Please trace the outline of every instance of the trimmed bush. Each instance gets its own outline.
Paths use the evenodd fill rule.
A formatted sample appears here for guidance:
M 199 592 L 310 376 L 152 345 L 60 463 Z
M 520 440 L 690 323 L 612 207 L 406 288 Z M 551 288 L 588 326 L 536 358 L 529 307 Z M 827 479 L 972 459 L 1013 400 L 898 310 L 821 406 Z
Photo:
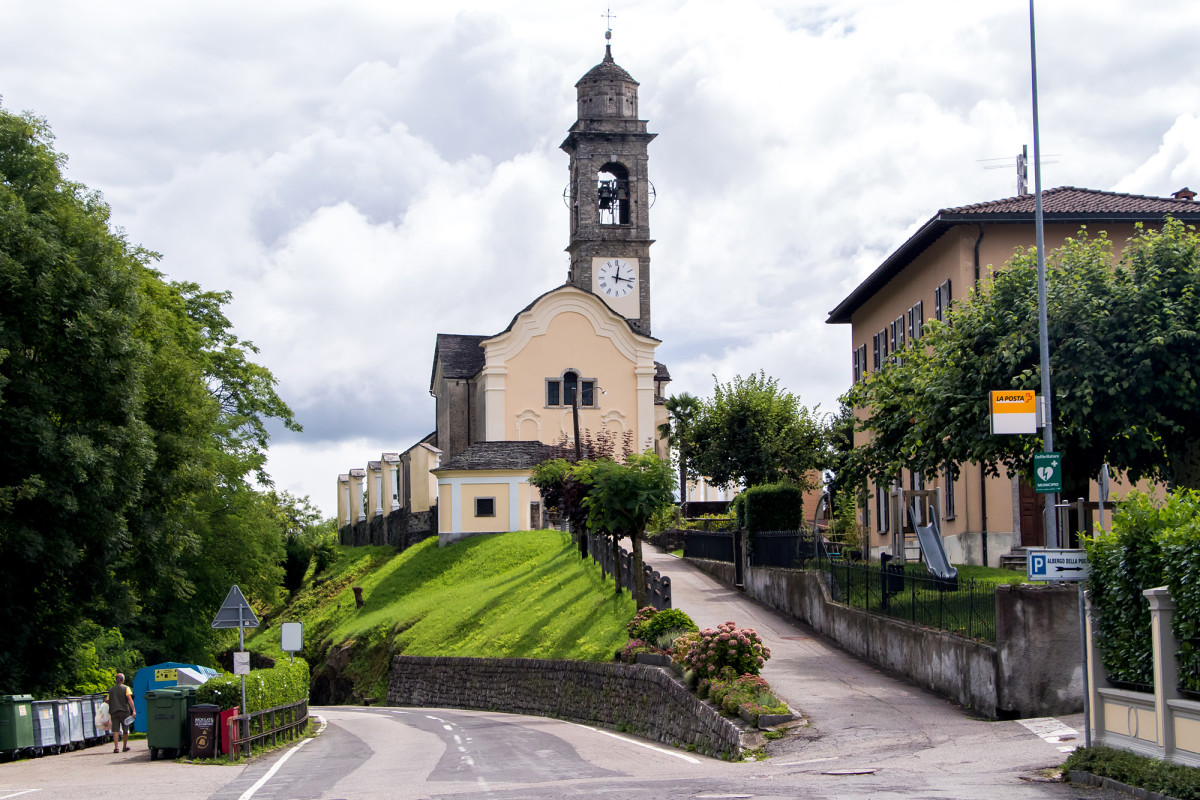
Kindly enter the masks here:
M 672 632 L 684 633 L 698 631 L 698 627 L 688 614 L 681 609 L 663 609 L 639 626 L 636 633 L 639 638 L 649 642 L 656 642 L 662 635 Z
M 1136 787 L 1164 794 L 1177 800 L 1200 800 L 1200 769 L 1171 763 L 1121 750 L 1101 747 L 1078 748 L 1069 755 L 1062 767 L 1064 774 L 1072 770 L 1087 772 L 1100 777 L 1106 777 Z
M 1149 605 L 1142 591 L 1151 588 L 1167 585 L 1177 606 L 1172 627 L 1181 648 L 1178 654 L 1181 681 L 1187 689 L 1200 690 L 1200 680 L 1196 676 L 1200 654 L 1193 642 L 1200 634 L 1200 494 L 1193 491 L 1177 491 L 1160 504 L 1145 494 L 1133 493 L 1116 509 L 1111 530 L 1085 540 L 1091 570 L 1089 582 L 1101 659 L 1111 681 L 1148 686 L 1153 684 L 1152 648 Z
M 751 487 L 738 496 L 742 501 L 739 510 L 739 522 L 750 532 L 787 530 L 796 531 L 801 527 L 803 514 L 802 502 L 803 498 L 802 491 L 798 486 L 788 483 L 778 483 Z
M 247 713 L 306 700 L 308 695 L 310 677 L 308 664 L 302 658 L 292 662 L 281 662 L 271 669 L 252 670 L 246 677 L 246 708 L 240 713 Z M 241 677 L 227 673 L 222 674 L 197 687 L 195 702 L 216 704 L 224 711 L 241 705 Z
M 735 675 L 732 670 L 725 668 L 722 677 L 710 682 L 708 693 L 710 701 L 728 715 L 736 717 L 743 708 L 752 716 L 755 725 L 760 714 L 788 714 L 788 705 L 773 695 L 766 680 L 756 675 Z

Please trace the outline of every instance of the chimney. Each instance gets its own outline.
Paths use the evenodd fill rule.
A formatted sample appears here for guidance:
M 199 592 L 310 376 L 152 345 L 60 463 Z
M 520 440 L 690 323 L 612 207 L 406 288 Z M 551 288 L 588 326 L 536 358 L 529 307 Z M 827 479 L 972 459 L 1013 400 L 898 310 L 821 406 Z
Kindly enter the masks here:
M 1193 202 L 1198 194 L 1186 187 L 1185 187 L 1171 194 L 1173 198 L 1179 200 L 1184 200 L 1189 202 Z

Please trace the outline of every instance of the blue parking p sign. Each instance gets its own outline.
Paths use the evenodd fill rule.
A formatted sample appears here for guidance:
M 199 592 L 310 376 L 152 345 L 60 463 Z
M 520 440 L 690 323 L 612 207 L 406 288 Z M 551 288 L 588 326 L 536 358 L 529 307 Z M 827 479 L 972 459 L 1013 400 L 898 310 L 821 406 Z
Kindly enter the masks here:
M 1080 549 L 1029 549 L 1028 555 L 1027 580 L 1032 581 L 1082 581 L 1087 579 L 1090 571 L 1085 550 Z

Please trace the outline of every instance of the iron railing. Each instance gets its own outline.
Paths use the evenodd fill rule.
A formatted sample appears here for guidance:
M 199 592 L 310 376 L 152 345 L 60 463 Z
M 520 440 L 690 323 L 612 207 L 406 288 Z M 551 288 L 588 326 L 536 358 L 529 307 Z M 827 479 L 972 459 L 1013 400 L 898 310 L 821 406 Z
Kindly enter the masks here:
M 800 566 L 805 561 L 821 558 L 827 558 L 830 554 L 824 539 L 809 529 L 800 530 L 762 531 L 749 534 L 748 557 L 750 566 L 793 568 Z
M 232 739 L 245 756 L 250 756 L 252 744 L 266 744 L 269 738 L 272 746 L 277 745 L 281 737 L 286 741 L 303 735 L 309 721 L 307 701 L 296 702 L 246 714 L 230 717 L 230 729 L 236 733 Z
M 825 560 L 821 566 L 829 577 L 832 597 L 837 602 L 874 613 L 887 615 L 970 638 L 992 642 L 996 641 L 995 584 L 959 578 L 956 588 L 944 580 L 915 573 L 893 565 L 883 569 L 862 564 Z

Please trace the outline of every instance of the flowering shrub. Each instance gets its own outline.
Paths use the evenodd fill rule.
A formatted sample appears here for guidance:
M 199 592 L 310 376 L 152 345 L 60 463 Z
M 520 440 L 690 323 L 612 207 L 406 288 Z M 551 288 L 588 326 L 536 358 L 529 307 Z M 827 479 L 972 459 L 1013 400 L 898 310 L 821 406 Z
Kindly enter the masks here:
M 660 612 L 654 606 L 645 606 L 638 610 L 637 614 L 627 623 L 627 629 L 628 635 L 632 638 L 640 637 L 639 629 Z
M 770 650 L 762 642 L 757 632 L 749 628 L 739 629 L 734 622 L 728 621 L 715 629 L 709 628 L 699 632 L 698 638 L 690 648 L 684 663 L 685 668 L 693 670 L 699 679 L 698 688 L 702 694 L 707 691 L 709 682 L 721 675 L 723 669 L 730 668 L 735 676 L 741 674 L 757 675 L 770 655 Z
M 623 649 L 617 655 L 617 660 L 630 664 L 635 662 L 638 652 L 649 652 L 655 649 L 639 639 L 630 639 L 625 645 Z

